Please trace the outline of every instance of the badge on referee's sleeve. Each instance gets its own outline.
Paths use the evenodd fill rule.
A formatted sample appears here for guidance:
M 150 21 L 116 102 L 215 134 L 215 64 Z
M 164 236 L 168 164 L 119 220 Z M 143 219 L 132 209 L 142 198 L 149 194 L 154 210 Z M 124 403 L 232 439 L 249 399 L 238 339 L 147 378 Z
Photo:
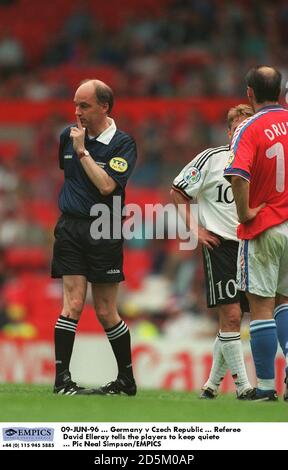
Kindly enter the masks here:
M 126 171 L 128 167 L 128 163 L 127 162 L 124 158 L 120 157 L 114 157 L 109 161 L 109 165 L 113 170 L 117 172 L 122 173 Z
M 195 184 L 199 181 L 201 177 L 201 173 L 199 169 L 193 166 L 186 169 L 183 178 L 185 182 L 191 184 L 191 185 Z

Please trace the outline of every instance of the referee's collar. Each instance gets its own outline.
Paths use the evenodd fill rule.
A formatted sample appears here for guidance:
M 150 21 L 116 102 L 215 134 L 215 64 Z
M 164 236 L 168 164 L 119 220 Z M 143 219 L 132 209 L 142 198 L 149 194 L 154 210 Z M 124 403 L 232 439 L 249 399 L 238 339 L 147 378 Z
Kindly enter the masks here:
M 94 139 L 108 146 L 113 137 L 116 132 L 117 128 L 115 122 L 112 118 L 108 118 L 110 123 L 110 126 L 103 131 L 97 138 L 88 136 L 90 140 L 93 140 Z

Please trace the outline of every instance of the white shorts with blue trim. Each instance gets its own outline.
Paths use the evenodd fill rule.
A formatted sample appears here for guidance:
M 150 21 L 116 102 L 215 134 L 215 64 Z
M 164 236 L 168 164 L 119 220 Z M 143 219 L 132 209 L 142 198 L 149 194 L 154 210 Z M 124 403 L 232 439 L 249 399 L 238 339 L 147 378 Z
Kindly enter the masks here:
M 240 241 L 238 254 L 237 281 L 237 289 L 265 297 L 275 297 L 276 293 L 288 296 L 288 220 L 283 223 L 275 226 L 265 231 L 256 238 L 251 240 L 244 240 Z

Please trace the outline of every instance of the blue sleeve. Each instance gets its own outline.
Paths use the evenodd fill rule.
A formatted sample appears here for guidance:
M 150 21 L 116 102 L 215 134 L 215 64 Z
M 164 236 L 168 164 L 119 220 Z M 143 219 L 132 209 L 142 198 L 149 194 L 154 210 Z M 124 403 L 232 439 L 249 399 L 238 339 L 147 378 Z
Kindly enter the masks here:
M 125 134 L 121 140 L 117 144 L 113 150 L 110 159 L 107 163 L 104 169 L 119 185 L 122 189 L 126 186 L 128 179 L 132 173 L 133 169 L 134 169 L 137 157 L 137 153 L 136 144 L 133 138 Z

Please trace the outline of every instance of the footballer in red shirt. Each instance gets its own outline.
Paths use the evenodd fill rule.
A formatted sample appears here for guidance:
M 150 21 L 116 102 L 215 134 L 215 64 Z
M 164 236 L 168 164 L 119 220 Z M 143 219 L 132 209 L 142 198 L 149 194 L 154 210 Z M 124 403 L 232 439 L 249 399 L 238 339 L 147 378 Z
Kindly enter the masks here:
M 236 130 L 232 141 L 231 148 L 234 156 L 233 160 L 225 170 L 224 176 L 238 175 L 250 183 L 249 202 L 250 207 L 256 208 L 264 202 L 265 205 L 250 222 L 238 225 L 238 238 L 243 239 L 252 239 L 272 226 L 280 224 L 288 219 L 288 110 L 276 104 L 262 107 L 256 114 L 243 122 Z
M 281 87 L 281 74 L 276 68 L 267 66 L 256 66 L 247 73 L 247 95 L 256 115 L 242 122 L 235 131 L 231 146 L 232 155 L 223 175 L 231 181 L 234 198 L 240 223 L 237 234 L 241 241 L 239 247 L 237 281 L 238 289 L 245 291 L 249 301 L 252 320 L 250 324 L 251 347 L 256 369 L 257 385 L 252 399 L 260 401 L 276 401 L 274 362 L 277 350 L 277 336 L 286 360 L 286 388 L 283 399 L 288 401 L 288 190 L 288 111 L 278 103 Z

